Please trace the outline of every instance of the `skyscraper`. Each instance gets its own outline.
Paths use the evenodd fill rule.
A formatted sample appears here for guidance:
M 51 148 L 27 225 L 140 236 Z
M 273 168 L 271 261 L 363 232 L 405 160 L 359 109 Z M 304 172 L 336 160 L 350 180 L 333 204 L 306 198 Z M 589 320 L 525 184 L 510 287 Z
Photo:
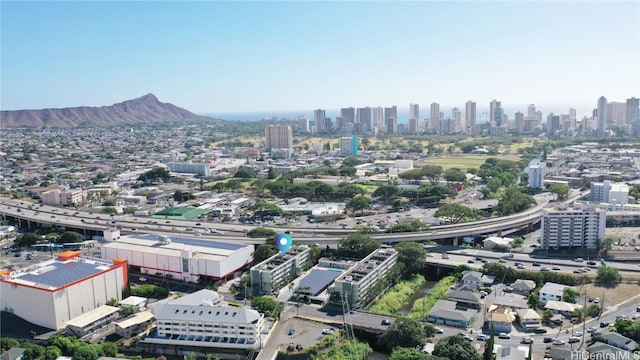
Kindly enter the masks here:
M 457 107 L 452 108 L 452 122 L 453 132 L 456 133 L 461 131 L 463 127 L 463 125 L 461 122 L 461 113 Z
M 419 104 L 410 104 L 409 106 L 410 114 L 409 118 L 412 119 L 419 119 Z
M 393 134 L 397 132 L 397 106 L 391 106 L 393 107 L 388 107 L 384 108 L 384 121 L 387 129 L 387 133 Z
M 343 123 L 355 123 L 355 110 L 352 106 L 348 108 L 341 108 L 340 112 Z
M 434 102 L 430 106 L 430 111 L 429 128 L 435 130 L 438 132 L 439 125 L 440 121 L 440 109 L 439 104 Z
M 516 133 L 520 134 L 524 132 L 524 125 L 525 123 L 524 118 L 524 114 L 521 112 L 516 112 L 515 115 L 515 129 Z
M 494 99 L 490 103 L 490 114 L 489 112 L 490 120 L 490 127 L 497 127 L 501 126 L 503 112 L 502 114 L 501 103 L 501 102 Z
M 328 130 L 325 127 L 326 121 L 325 123 L 326 114 L 325 110 L 319 109 L 318 109 L 314 111 L 314 121 L 318 132 L 324 132 Z
M 270 150 L 273 149 L 292 149 L 293 141 L 292 130 L 290 126 L 286 125 L 268 125 L 265 129 L 265 147 Z
M 597 112 L 596 135 L 599 136 L 604 136 L 606 132 L 607 128 L 606 129 L 607 124 L 606 115 L 607 104 L 607 100 L 603 95 L 598 99 L 597 106 Z
M 311 132 L 310 131 L 309 121 L 306 115 L 298 115 L 298 122 L 300 130 L 300 132 L 305 133 Z
M 626 121 L 627 125 L 631 126 L 633 136 L 640 136 L 640 99 L 633 97 L 626 100 Z
M 465 107 L 465 125 L 468 129 L 468 130 L 472 135 L 476 135 L 475 128 L 476 130 L 476 103 L 469 100 L 469 101 L 466 102 Z
M 633 97 L 627 100 L 627 122 L 631 127 L 631 133 L 635 136 L 640 136 L 640 99 Z
M 364 108 L 358 108 L 356 114 L 357 119 L 357 123 L 359 123 L 359 129 L 361 133 L 365 133 L 373 130 L 373 126 L 372 117 L 372 108 L 368 107 Z

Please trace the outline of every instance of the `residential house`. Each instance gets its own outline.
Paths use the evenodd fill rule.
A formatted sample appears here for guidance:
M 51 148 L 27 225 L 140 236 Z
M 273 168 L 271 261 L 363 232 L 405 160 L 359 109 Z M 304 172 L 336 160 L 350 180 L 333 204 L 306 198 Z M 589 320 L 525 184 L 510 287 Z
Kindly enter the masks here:
M 544 305 L 550 300 L 561 301 L 563 297 L 564 291 L 569 286 L 550 282 L 546 282 L 539 292 L 539 300 L 542 305 Z
M 603 342 L 607 344 L 624 350 L 631 351 L 635 351 L 638 347 L 638 343 L 633 340 L 618 333 L 614 332 L 609 332 L 602 334 Z
M 468 327 L 473 321 L 477 313 L 475 310 L 457 308 L 456 302 L 447 300 L 438 300 L 432 308 L 428 316 L 428 321 L 435 324 L 459 327 Z
M 486 329 L 493 329 L 495 333 L 510 333 L 512 329 L 512 323 L 515 319 L 515 315 L 511 313 L 509 309 L 505 308 L 498 308 L 498 309 L 488 312 L 486 316 L 485 325 L 484 323 Z
M 590 358 L 595 359 L 632 359 L 634 354 L 629 351 L 622 349 L 616 347 L 602 342 L 596 342 L 587 347 L 587 351 L 589 352 Z
M 471 270 L 467 270 L 462 272 L 462 276 L 460 282 L 463 285 L 467 285 L 472 286 L 476 288 L 476 290 L 482 287 L 491 285 L 495 279 L 493 277 L 484 275 L 480 272 Z
M 513 292 L 518 294 L 527 295 L 532 292 L 535 288 L 536 287 L 536 283 L 534 281 L 530 280 L 517 279 L 512 285 Z
M 575 351 L 569 348 L 559 347 L 555 347 L 547 350 L 544 357 L 545 359 L 560 360 L 571 360 L 575 359 Z
M 559 301 L 550 300 L 546 302 L 545 309 L 549 309 L 553 311 L 554 314 L 561 314 L 567 317 L 572 317 L 575 310 L 583 307 L 580 305 Z
M 531 309 L 517 309 L 516 312 L 518 321 L 523 328 L 528 331 L 531 331 L 541 326 L 541 322 L 542 318 L 535 310 Z
M 446 300 L 453 301 L 457 303 L 461 303 L 468 307 L 479 308 L 483 302 L 482 297 L 480 293 L 472 291 L 468 291 L 464 289 L 452 289 L 447 292 L 445 296 Z

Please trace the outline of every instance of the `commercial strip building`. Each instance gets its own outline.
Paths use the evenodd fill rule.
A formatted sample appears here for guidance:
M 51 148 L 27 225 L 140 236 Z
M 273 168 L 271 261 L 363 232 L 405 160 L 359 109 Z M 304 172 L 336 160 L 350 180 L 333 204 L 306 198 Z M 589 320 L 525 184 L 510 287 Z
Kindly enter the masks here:
M 252 267 L 250 271 L 251 285 L 254 293 L 259 294 L 265 294 L 277 292 L 298 276 L 306 265 L 310 265 L 311 253 L 310 248 L 304 244 L 300 246 L 293 246 L 285 253 L 279 253 Z
M 109 261 L 80 257 L 80 253 L 76 251 L 68 251 L 58 254 L 57 258 L 13 271 L 3 271 L 0 283 L 0 292 L 2 296 L 2 311 L 10 312 L 31 323 L 51 329 L 60 330 L 67 326 L 68 322 L 104 305 L 111 299 L 122 300 L 122 291 L 127 283 L 128 272 L 126 259 L 114 258 Z
M 138 235 L 120 236 L 118 230 L 114 229 L 104 232 L 105 241 L 98 244 L 103 259 L 125 258 L 132 268 L 143 273 L 167 276 L 185 281 L 197 283 L 200 279 L 205 278 L 214 280 L 223 279 L 234 276 L 236 272 L 248 266 L 252 261 L 251 255 L 254 249 L 253 245 L 230 243 L 206 239 L 169 235 L 146 234 Z
M 144 339 L 145 343 L 208 347 L 244 349 L 260 349 L 265 342 L 270 330 L 265 325 L 265 319 L 263 315 L 254 309 L 223 305 L 221 298 L 216 292 L 204 289 L 183 297 L 157 304 L 152 308 L 156 320 L 157 336 Z
M 392 266 L 396 264 L 398 257 L 398 253 L 392 248 L 382 248 L 376 250 L 364 258 L 355 266 L 340 275 L 335 281 L 333 290 L 336 295 L 348 304 L 350 308 L 355 309 L 365 307 L 370 300 L 374 297 L 370 292 L 377 282 L 383 279 Z
M 598 249 L 600 241 L 604 238 L 606 223 L 606 211 L 601 210 L 594 207 L 574 208 L 568 208 L 564 205 L 560 205 L 553 209 L 542 209 L 541 236 L 541 247 L 546 250 L 553 249 L 577 249 L 575 248 L 594 250 Z

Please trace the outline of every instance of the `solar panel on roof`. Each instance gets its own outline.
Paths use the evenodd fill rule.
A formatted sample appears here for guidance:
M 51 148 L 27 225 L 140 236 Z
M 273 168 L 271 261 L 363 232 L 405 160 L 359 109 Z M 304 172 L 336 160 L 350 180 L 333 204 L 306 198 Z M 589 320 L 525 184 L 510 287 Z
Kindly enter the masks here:
M 58 288 L 76 281 L 104 271 L 105 269 L 96 264 L 81 262 L 75 262 L 75 261 L 64 263 L 55 261 L 50 265 L 54 268 L 49 271 L 36 274 L 29 273 L 25 273 L 18 277 L 20 279 L 51 287 Z
M 309 287 L 310 289 L 308 292 L 314 296 L 318 295 L 321 292 L 339 276 L 343 271 L 337 271 L 334 269 L 329 270 L 321 269 L 314 269 L 299 282 L 299 289 Z M 303 292 L 307 292 L 306 290 Z
M 223 242 L 212 240 L 208 240 L 176 236 L 169 236 L 172 243 L 177 243 L 186 245 L 190 246 L 205 247 L 216 248 L 226 250 L 237 250 L 246 246 L 247 245 L 241 244 L 237 244 L 233 243 Z M 138 238 L 146 240 L 157 240 L 159 235 L 153 234 L 145 234 L 143 235 L 134 235 L 128 236 L 133 239 Z

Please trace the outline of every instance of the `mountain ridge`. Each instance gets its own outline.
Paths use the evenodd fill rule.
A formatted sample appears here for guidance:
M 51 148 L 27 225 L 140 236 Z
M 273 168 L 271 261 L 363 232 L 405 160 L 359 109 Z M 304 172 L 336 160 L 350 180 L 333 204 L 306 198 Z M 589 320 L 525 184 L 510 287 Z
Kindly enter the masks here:
M 185 109 L 169 103 L 160 102 L 154 94 L 150 93 L 140 97 L 123 101 L 112 105 L 95 107 L 84 106 L 61 108 L 52 108 L 32 110 L 6 110 L 0 112 L 0 128 L 37 128 L 44 127 L 67 128 L 86 126 L 101 126 L 146 123 L 156 123 L 176 121 L 214 119 L 206 116 L 197 115 Z

